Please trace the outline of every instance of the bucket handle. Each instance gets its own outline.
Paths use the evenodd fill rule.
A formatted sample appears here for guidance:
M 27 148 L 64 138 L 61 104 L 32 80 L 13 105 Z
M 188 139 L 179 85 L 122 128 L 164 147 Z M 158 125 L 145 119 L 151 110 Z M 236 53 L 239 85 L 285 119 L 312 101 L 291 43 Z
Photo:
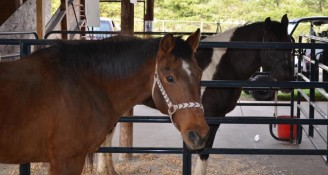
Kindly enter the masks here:
M 296 134 L 296 143 L 299 144 L 302 142 L 302 126 L 300 125 L 295 126 L 297 127 Z M 279 141 L 287 141 L 292 142 L 293 139 L 289 139 L 291 138 L 287 139 L 279 138 L 274 134 L 273 129 L 273 125 L 275 124 L 269 124 L 269 128 L 271 136 L 275 139 Z

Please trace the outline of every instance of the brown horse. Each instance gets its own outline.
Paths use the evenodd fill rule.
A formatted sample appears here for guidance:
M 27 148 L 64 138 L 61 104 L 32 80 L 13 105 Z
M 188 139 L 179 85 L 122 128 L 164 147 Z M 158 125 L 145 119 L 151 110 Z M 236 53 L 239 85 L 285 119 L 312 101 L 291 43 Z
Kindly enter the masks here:
M 50 162 L 49 175 L 70 175 L 81 174 L 87 154 L 92 153 L 97 150 L 123 113 L 148 97 L 152 96 L 157 108 L 164 113 L 170 113 L 172 121 L 181 133 L 183 139 L 187 146 L 193 150 L 203 148 L 208 134 L 209 128 L 204 119 L 204 115 L 200 100 L 200 85 L 201 73 L 193 54 L 197 48 L 201 32 L 198 30 L 185 41 L 179 38 L 174 38 L 171 33 L 162 38 L 146 39 L 120 36 L 105 40 L 95 41 L 83 41 L 63 42 L 51 47 L 37 51 L 23 59 L 17 61 L 0 63 L 0 162 L 15 164 L 30 162 Z M 188 107 L 181 104 L 188 103 Z
M 244 81 L 249 79 L 260 67 L 269 72 L 276 81 L 291 81 L 293 77 L 292 50 L 288 49 L 250 49 L 228 48 L 198 48 L 195 55 L 198 63 L 203 72 L 202 80 L 227 80 Z M 287 34 L 288 20 L 287 14 L 284 14 L 280 21 L 272 21 L 269 17 L 262 21 L 248 24 L 228 30 L 220 34 L 206 37 L 201 41 L 210 42 L 277 42 L 292 43 L 292 38 Z M 223 88 L 205 87 L 202 92 L 202 100 L 206 117 L 224 117 L 234 109 L 241 94 L 242 88 Z M 194 175 L 206 175 L 207 165 L 209 154 L 200 154 L 194 171 Z M 211 125 L 209 137 L 206 142 L 206 148 L 212 148 L 217 131 L 219 126 Z M 145 105 L 156 108 L 152 99 L 148 98 L 144 103 Z

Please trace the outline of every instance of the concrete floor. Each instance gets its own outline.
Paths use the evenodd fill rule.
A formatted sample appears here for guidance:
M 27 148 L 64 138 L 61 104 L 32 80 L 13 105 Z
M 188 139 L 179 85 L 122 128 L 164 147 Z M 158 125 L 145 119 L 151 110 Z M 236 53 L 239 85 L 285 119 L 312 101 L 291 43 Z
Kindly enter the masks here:
M 298 145 L 287 142 L 276 141 L 270 134 L 268 125 L 238 124 L 222 124 L 216 136 L 214 144 L 214 148 L 249 148 L 288 149 L 315 149 L 313 145 L 304 132 L 302 143 Z M 295 156 L 285 155 L 223 155 L 226 157 L 239 158 L 241 161 L 257 163 L 250 166 L 262 166 L 269 170 L 270 174 L 288 174 L 307 175 L 311 174 L 316 175 L 324 175 L 328 174 L 328 166 L 321 156 L 307 156 L 299 155 Z M 134 146 L 139 147 L 182 147 L 182 140 L 179 132 L 174 127 L 172 124 L 163 124 L 145 123 L 147 124 L 136 123 L 134 126 Z M 274 107 L 242 107 L 238 106 L 227 116 L 273 116 L 274 111 Z M 134 115 L 149 115 L 153 116 L 162 114 L 157 111 L 144 106 L 139 105 L 134 108 Z M 290 107 L 278 107 L 278 115 L 290 115 Z M 114 135 L 113 146 L 118 146 L 119 135 L 118 128 Z M 317 104 L 327 113 L 328 102 L 322 102 Z M 321 149 L 325 149 L 328 147 L 323 143 L 319 143 Z M 325 126 L 319 128 L 325 133 L 327 133 L 327 127 Z M 256 142 L 253 138 L 257 135 L 259 136 L 260 140 Z M 114 154 L 114 160 L 118 162 L 118 156 Z
M 228 159 L 219 159 L 215 157 L 217 155 L 211 155 L 209 161 L 213 168 L 227 162 L 232 159 L 244 163 L 246 168 L 250 168 L 265 169 L 264 173 L 256 173 L 254 174 L 291 175 L 328 175 L 328 166 L 324 161 L 321 156 L 297 156 L 275 155 L 223 155 L 223 157 Z M 302 143 L 298 145 L 285 142 L 278 141 L 271 137 L 268 125 L 234 124 L 222 124 L 219 130 L 214 143 L 214 148 L 267 148 L 276 149 L 280 148 L 285 149 L 314 149 L 314 147 L 303 131 L 303 139 Z M 182 140 L 180 134 L 172 124 L 138 123 L 134 123 L 134 147 L 182 147 Z M 273 116 L 274 111 L 274 107 L 242 107 L 238 106 L 227 116 Z M 152 116 L 163 115 L 157 111 L 144 106 L 139 105 L 134 108 L 134 115 L 148 115 Z M 9 166 L 0 164 L 0 175 L 4 174 L 8 174 L 9 170 L 18 169 L 18 166 Z M 289 107 L 278 107 L 278 115 L 289 115 Z M 118 126 L 113 141 L 113 146 L 118 146 L 119 134 Z M 327 113 L 328 107 L 328 102 L 322 102 L 317 104 Z M 114 154 L 114 162 L 119 163 L 118 154 Z M 327 133 L 327 126 L 318 128 L 324 132 L 322 133 Z M 229 172 L 229 168 L 227 168 L 224 173 L 218 173 L 221 174 L 236 174 Z M 321 143 L 321 149 L 327 149 L 326 145 Z M 256 142 L 253 138 L 258 135 L 260 140 Z M 193 155 L 193 162 L 194 164 L 197 157 L 197 155 Z

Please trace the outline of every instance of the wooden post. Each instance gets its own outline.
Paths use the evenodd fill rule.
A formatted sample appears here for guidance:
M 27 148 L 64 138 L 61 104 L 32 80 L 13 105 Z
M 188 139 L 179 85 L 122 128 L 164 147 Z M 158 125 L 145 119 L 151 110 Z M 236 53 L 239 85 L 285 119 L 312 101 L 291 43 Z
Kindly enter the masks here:
M 121 33 L 124 35 L 133 35 L 134 29 L 134 6 L 131 2 L 130 4 L 130 0 L 122 0 L 121 3 Z
M 45 33 L 45 11 L 44 13 L 45 8 L 45 4 L 44 0 L 37 0 L 36 3 L 36 27 L 38 36 L 40 39 L 44 37 Z
M 121 31 L 123 35 L 133 35 L 134 29 L 134 5 L 129 1 L 131 0 L 122 0 L 121 3 Z M 119 146 L 122 147 L 132 147 L 133 145 L 133 123 L 120 123 L 120 131 Z M 129 160 L 133 157 L 131 153 L 120 153 L 119 155 L 119 159 L 122 160 Z M 123 116 L 132 116 L 133 114 L 133 109 L 129 110 L 131 111 L 126 112 Z
M 132 147 L 133 145 L 133 123 L 129 123 L 123 122 L 125 123 L 120 123 L 120 129 L 119 146 L 122 147 Z M 130 153 L 120 153 L 119 156 L 119 160 L 125 161 L 123 160 L 129 160 L 132 158 L 132 154 Z M 122 115 L 125 116 L 132 116 L 133 114 L 133 109 L 130 110 L 124 114 Z
M 69 22 L 68 17 L 68 0 L 61 0 L 61 2 L 60 7 L 61 11 L 65 11 L 65 15 L 61 22 L 61 30 L 63 31 L 67 31 L 68 29 L 68 20 Z M 68 35 L 66 34 L 62 34 L 62 39 L 68 39 Z
M 146 11 L 144 19 L 144 31 L 147 32 L 151 32 L 153 31 L 153 27 L 154 13 L 154 0 L 147 0 L 146 3 Z

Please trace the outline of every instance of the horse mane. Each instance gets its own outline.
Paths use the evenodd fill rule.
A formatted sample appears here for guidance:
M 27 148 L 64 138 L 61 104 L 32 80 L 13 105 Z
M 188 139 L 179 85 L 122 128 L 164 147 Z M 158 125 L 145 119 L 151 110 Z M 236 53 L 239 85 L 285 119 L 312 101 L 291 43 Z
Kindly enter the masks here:
M 265 22 L 261 21 L 261 22 L 248 23 L 236 28 L 233 38 L 230 39 L 233 41 L 242 41 L 244 37 L 245 38 L 252 36 L 251 38 L 255 38 L 257 42 L 258 41 L 262 41 L 266 34 L 263 32 L 266 31 L 276 34 L 277 37 L 287 35 L 287 31 L 286 29 L 280 22 L 276 21 L 271 21 L 267 27 L 266 29 L 265 26 Z M 247 35 L 244 34 L 246 33 Z
M 234 32 L 236 28 L 237 27 L 233 28 L 232 28 L 225 31 L 224 32 L 209 36 L 204 37 L 202 40 L 203 41 L 212 42 L 210 41 L 215 42 L 229 42 L 230 40 L 230 34 L 231 36 L 233 32 L 234 34 Z
M 222 42 L 237 41 L 246 41 L 248 40 L 244 38 L 249 38 L 256 39 L 256 41 L 262 41 L 264 33 L 264 21 L 259 21 L 261 22 L 247 23 L 227 30 L 221 33 L 211 36 L 205 37 L 202 41 L 218 41 Z M 286 33 L 285 28 L 280 25 L 282 24 L 276 21 L 271 21 L 270 26 L 270 31 L 278 34 L 282 34 Z M 251 33 L 252 34 L 254 35 L 252 37 Z M 257 31 L 259 32 L 254 32 Z
M 64 41 L 52 47 L 57 49 L 56 53 L 59 59 L 60 64 L 73 70 L 80 71 L 92 71 L 96 73 L 96 75 L 102 75 L 108 78 L 122 78 L 136 72 L 150 59 L 155 59 L 159 46 L 160 38 L 143 39 L 129 36 L 115 36 L 101 40 L 87 41 L 78 40 L 72 41 Z M 182 59 L 191 58 L 192 54 L 192 51 L 190 47 L 186 42 L 179 38 L 175 38 L 175 47 L 171 53 L 177 57 Z

